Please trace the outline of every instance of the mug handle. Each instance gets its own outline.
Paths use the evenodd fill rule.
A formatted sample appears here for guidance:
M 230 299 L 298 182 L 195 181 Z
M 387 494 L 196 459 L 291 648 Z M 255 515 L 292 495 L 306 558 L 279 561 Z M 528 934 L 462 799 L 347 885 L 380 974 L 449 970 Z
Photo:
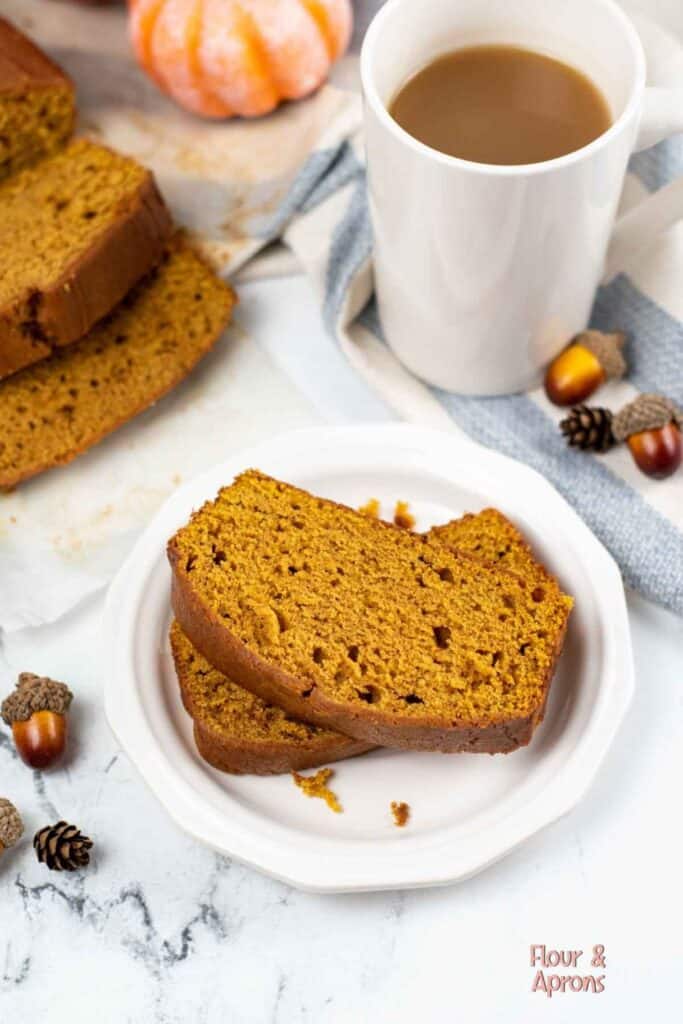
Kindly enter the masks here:
M 679 132 L 683 132 L 683 88 L 646 87 L 644 95 L 641 121 L 634 150 L 639 151 L 650 147 L 658 142 Z
M 618 219 L 613 231 L 606 259 L 602 284 L 607 284 L 620 273 L 628 271 L 643 251 L 651 245 L 657 236 L 683 218 L 683 177 L 659 189 Z M 643 150 L 677 133 L 683 132 L 683 88 L 648 87 L 645 91 L 641 122 L 634 151 Z

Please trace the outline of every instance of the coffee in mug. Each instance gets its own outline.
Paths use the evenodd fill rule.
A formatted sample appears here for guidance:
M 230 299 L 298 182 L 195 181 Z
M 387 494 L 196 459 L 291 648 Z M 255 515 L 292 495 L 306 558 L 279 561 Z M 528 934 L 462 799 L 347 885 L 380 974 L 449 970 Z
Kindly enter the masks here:
M 521 47 L 509 45 L 480 45 L 457 50 L 438 57 L 412 76 L 398 91 L 389 106 L 389 112 L 401 127 L 420 142 L 451 156 L 486 164 L 511 165 L 531 164 L 557 158 L 580 149 L 605 132 L 612 122 L 609 106 L 602 93 L 586 74 L 558 59 Z

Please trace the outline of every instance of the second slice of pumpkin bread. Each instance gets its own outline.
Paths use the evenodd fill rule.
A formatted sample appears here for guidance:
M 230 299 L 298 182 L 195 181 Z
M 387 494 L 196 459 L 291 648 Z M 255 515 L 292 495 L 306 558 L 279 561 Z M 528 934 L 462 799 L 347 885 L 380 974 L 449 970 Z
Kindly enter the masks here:
M 185 710 L 193 718 L 195 743 L 202 758 L 217 769 L 235 774 L 270 775 L 316 767 L 368 751 L 372 746 L 345 736 L 333 730 L 294 720 L 283 710 L 262 700 L 213 668 L 184 635 L 178 624 L 173 622 L 169 636 L 174 665 Z
M 523 535 L 505 515 L 495 508 L 487 508 L 477 513 L 469 513 L 445 524 L 433 527 L 430 531 L 430 536 L 448 546 L 485 562 L 519 575 L 530 585 L 547 585 L 556 590 L 559 584 L 535 557 L 533 551 Z
M 296 717 L 376 745 L 425 750 L 505 752 L 527 743 L 542 715 L 572 603 L 549 577 L 546 586 L 457 553 L 433 537 L 411 534 L 253 471 L 245 472 L 196 513 L 169 543 L 175 614 L 185 634 L 214 667 L 248 689 Z

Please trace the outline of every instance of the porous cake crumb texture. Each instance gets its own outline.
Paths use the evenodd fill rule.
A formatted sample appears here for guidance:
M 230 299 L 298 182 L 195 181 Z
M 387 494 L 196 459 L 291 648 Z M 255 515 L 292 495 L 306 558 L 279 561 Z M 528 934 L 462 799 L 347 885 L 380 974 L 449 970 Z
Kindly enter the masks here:
M 263 700 L 244 689 L 215 669 L 194 647 L 175 621 L 170 629 L 170 643 L 184 707 L 194 720 L 195 741 L 200 754 L 212 766 L 226 772 L 265 775 L 277 774 L 310 768 L 366 752 L 371 746 L 332 730 L 297 721 L 280 708 Z
M 474 514 L 469 514 L 432 529 L 431 534 L 443 543 L 492 565 L 496 565 L 519 575 L 528 582 L 535 581 L 540 584 L 548 581 L 551 586 L 555 585 L 553 578 L 537 560 L 525 538 L 506 516 L 496 509 L 488 508 Z
M 177 672 L 180 678 L 185 702 L 194 717 L 211 724 L 217 734 L 222 734 L 228 743 L 236 736 L 253 741 L 309 742 L 326 733 L 337 735 L 328 730 L 295 720 L 280 708 L 266 702 L 233 682 L 213 667 L 193 646 L 175 621 L 170 634 Z
M 55 155 L 15 175 L 0 185 L 0 250 L 11 254 L 0 277 L 0 378 L 50 354 L 53 348 L 80 339 L 101 317 L 107 315 L 133 285 L 159 261 L 171 232 L 171 221 L 151 174 L 135 161 L 85 139 L 77 139 Z
M 0 307 L 21 295 L 29 280 L 32 289 L 44 289 L 67 268 L 75 252 L 82 252 L 112 224 L 121 212 L 122 204 L 136 196 L 138 188 L 149 176 L 149 171 L 133 160 L 84 139 L 76 139 L 60 152 L 37 166 L 26 169 L 3 183 L 0 189 L 0 247 L 13 255 L 0 279 Z

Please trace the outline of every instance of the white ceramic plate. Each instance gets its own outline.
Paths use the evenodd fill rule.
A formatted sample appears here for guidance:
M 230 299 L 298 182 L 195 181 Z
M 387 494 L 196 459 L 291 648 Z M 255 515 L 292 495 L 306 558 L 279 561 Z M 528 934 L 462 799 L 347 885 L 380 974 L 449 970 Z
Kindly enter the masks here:
M 106 609 L 106 640 L 110 664 L 105 712 L 122 746 L 175 821 L 196 838 L 267 873 L 307 890 L 336 892 L 433 885 L 460 880 L 484 868 L 575 806 L 586 792 L 622 720 L 633 691 L 633 673 L 629 629 L 620 574 L 609 555 L 555 490 L 533 470 L 454 435 L 399 425 L 306 430 L 284 436 L 238 455 L 187 484 L 169 499 L 143 535 L 111 586 Z M 334 786 L 345 812 L 334 815 L 321 800 L 307 799 L 288 776 L 264 778 L 223 775 L 203 763 L 193 746 L 190 721 L 180 703 L 166 635 L 171 618 L 166 541 L 194 510 L 242 470 L 253 466 L 326 497 L 356 506 L 376 496 L 389 516 L 397 499 L 409 500 L 420 530 L 488 505 L 498 506 L 522 528 L 537 552 L 577 601 L 545 719 L 529 747 L 508 755 L 410 753 L 382 750 L 335 765 Z M 406 801 L 412 809 L 409 825 L 401 830 L 392 823 L 390 801 Z

